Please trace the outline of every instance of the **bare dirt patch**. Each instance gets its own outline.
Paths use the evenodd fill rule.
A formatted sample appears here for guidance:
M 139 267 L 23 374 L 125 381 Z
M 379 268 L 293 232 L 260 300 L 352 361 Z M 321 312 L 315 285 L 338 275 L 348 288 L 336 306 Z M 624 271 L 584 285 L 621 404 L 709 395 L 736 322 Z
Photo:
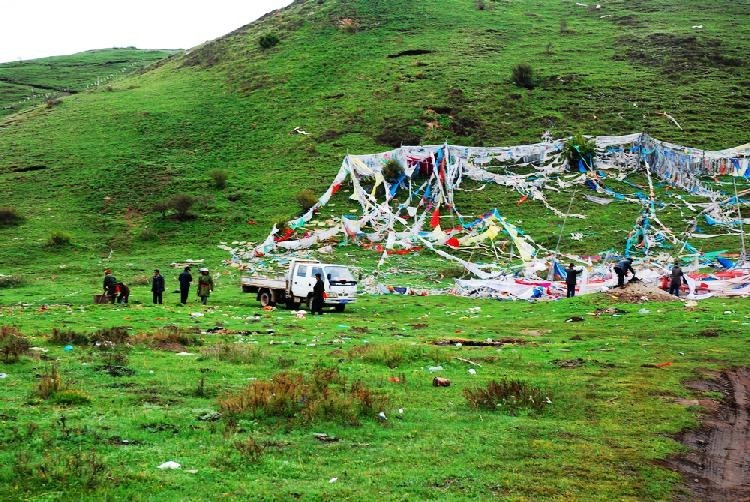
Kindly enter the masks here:
M 630 303 L 640 303 L 648 301 L 675 301 L 679 299 L 671 295 L 655 286 L 651 286 L 643 283 L 627 283 L 624 288 L 614 288 L 604 294 L 621 302 Z
M 666 461 L 667 466 L 681 473 L 685 478 L 689 497 L 699 500 L 727 502 L 731 501 L 750 500 L 750 367 L 722 372 L 716 379 L 691 382 L 688 386 L 694 390 L 720 392 L 725 398 L 716 405 L 706 407 L 709 411 L 698 429 L 685 432 L 680 437 L 681 442 L 692 450 L 688 453 L 673 457 Z

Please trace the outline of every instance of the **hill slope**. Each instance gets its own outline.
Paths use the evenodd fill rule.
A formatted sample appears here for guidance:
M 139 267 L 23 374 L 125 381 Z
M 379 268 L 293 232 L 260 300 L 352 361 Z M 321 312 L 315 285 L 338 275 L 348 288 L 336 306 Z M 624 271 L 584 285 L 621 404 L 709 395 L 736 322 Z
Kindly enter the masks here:
M 115 48 L 111 49 L 93 50 L 75 54 L 0 64 L 0 117 L 14 113 L 42 103 L 46 100 L 80 92 L 95 86 L 105 84 L 141 69 L 176 52 L 172 50 L 143 50 L 132 48 Z
M 750 2 L 652 0 L 640 2 L 611 1 L 598 9 L 549 0 L 533 4 L 426 0 L 408 4 L 394 0 L 354 1 L 302 1 L 148 71 L 101 89 L 70 96 L 56 106 L 6 118 L 0 125 L 0 185 L 7 195 L 5 204 L 16 206 L 28 219 L 19 231 L 9 230 L 0 250 L 11 264 L 48 263 L 59 259 L 41 246 L 52 229 L 72 233 L 77 259 L 115 251 L 154 256 L 166 255 L 163 244 L 177 246 L 181 253 L 221 256 L 213 247 L 218 240 L 257 239 L 265 235 L 271 221 L 297 215 L 294 193 L 305 187 L 319 194 L 329 184 L 344 154 L 381 151 L 405 142 L 505 145 L 536 141 L 546 129 L 559 138 L 573 133 L 612 134 L 646 131 L 658 138 L 697 147 L 722 148 L 746 142 L 749 27 L 742 21 Z M 476 212 L 505 205 L 505 215 L 515 220 L 531 215 L 535 239 L 554 244 L 561 220 L 531 203 L 516 209 L 516 195 L 508 191 L 507 199 L 476 201 Z M 589 233 L 606 227 L 594 249 L 568 248 L 580 252 L 621 246 L 639 210 L 614 204 L 587 223 Z M 179 191 L 199 195 L 198 219 L 186 223 L 162 218 L 152 205 Z M 534 89 L 519 88 L 509 79 L 514 64 L 529 62 L 536 73 Z M 206 172 L 214 167 L 230 171 L 229 187 L 222 192 L 211 188 Z M 258 38 L 270 34 L 279 38 L 279 44 L 263 50 Z M 665 111 L 677 118 L 682 130 L 661 113 Z M 292 133 L 299 126 L 311 135 Z M 563 193 L 556 202 L 564 204 L 569 198 Z

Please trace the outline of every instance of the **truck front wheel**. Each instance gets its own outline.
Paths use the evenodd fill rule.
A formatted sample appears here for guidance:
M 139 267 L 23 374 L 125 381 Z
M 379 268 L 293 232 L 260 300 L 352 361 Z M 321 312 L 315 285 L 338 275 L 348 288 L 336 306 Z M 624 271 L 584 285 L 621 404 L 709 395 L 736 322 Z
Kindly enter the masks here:
M 275 302 L 273 300 L 270 290 L 265 289 L 260 291 L 259 296 L 259 300 L 262 307 L 271 306 L 275 306 Z

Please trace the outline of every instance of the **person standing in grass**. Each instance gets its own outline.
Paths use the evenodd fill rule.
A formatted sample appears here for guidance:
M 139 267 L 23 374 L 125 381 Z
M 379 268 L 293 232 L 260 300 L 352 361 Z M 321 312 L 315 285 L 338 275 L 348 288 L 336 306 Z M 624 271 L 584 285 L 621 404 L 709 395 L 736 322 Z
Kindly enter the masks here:
M 322 315 L 323 311 L 322 310 L 324 302 L 325 288 L 323 280 L 322 282 L 322 277 L 320 273 L 315 274 L 316 279 L 316 283 L 313 287 L 312 300 L 311 311 L 311 315 L 316 315 L 314 314 Z
M 156 269 L 152 278 L 151 283 L 151 289 L 153 296 L 153 304 L 163 304 L 163 293 L 165 290 L 165 281 L 164 277 L 160 275 L 160 270 Z
M 571 298 L 575 296 L 575 291 L 577 280 L 577 275 L 582 272 L 582 269 L 576 269 L 573 263 L 570 263 L 569 267 L 566 270 L 565 268 L 566 274 L 567 298 Z
M 207 300 L 214 288 L 214 283 L 212 278 L 209 274 L 209 270 L 206 268 L 201 268 L 197 283 L 198 285 L 198 295 L 201 299 L 201 303 L 206 306 Z
M 186 304 L 189 293 L 190 287 L 192 280 L 192 276 L 190 273 L 191 269 L 190 266 L 186 266 L 181 274 L 180 274 L 178 279 L 180 287 L 180 301 L 182 305 Z
M 687 284 L 687 280 L 679 264 L 679 260 L 675 260 L 674 264 L 671 270 L 670 279 L 669 294 L 679 297 L 679 291 L 682 283 Z
M 103 289 L 109 303 L 114 303 L 117 295 L 117 284 L 118 282 L 116 278 L 112 273 L 111 269 L 107 268 L 104 272 Z

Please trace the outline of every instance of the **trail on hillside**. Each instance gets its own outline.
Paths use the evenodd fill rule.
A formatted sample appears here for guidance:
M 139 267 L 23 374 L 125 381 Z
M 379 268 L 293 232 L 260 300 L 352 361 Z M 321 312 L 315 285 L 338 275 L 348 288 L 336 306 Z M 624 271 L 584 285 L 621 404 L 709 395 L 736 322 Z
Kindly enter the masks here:
M 668 466 L 684 475 L 689 492 L 695 499 L 722 502 L 750 500 L 750 367 L 722 372 L 716 380 L 693 382 L 689 386 L 696 390 L 721 392 L 726 397 L 703 421 L 700 428 L 684 433 L 680 441 L 693 450 L 686 454 L 671 458 L 667 462 Z

